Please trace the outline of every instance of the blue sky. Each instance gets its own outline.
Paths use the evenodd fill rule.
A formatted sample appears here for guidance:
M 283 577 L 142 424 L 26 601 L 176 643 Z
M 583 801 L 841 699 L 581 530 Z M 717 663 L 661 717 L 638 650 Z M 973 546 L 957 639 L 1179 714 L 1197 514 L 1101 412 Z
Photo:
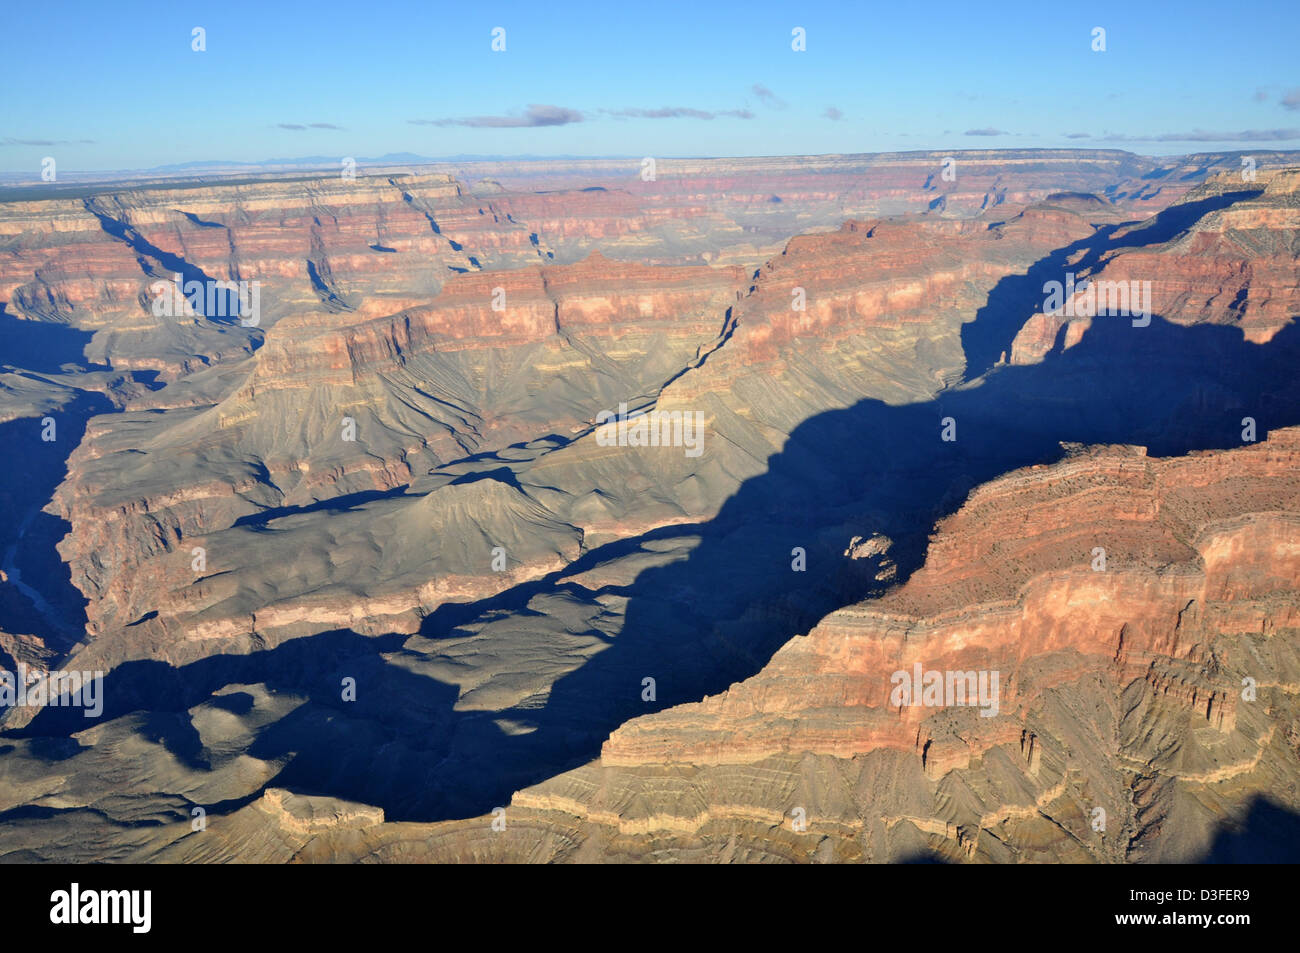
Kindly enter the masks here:
M 0 43 L 5 70 L 0 109 L 0 171 L 38 171 L 42 156 L 56 156 L 61 171 L 128 169 L 199 160 L 385 154 L 764 155 L 935 149 L 1089 146 L 1156 154 L 1247 148 L 1300 148 L 1300 2 L 1285 0 L 1234 5 L 1221 2 L 1056 4 L 1051 2 L 694 2 L 513 3 L 259 2 L 86 2 L 8 2 Z M 191 50 L 192 27 L 206 29 L 206 51 Z M 806 52 L 791 50 L 792 28 L 806 30 Z M 1106 52 L 1092 51 L 1092 30 L 1106 29 Z M 491 50 L 493 27 L 505 28 L 505 52 Z

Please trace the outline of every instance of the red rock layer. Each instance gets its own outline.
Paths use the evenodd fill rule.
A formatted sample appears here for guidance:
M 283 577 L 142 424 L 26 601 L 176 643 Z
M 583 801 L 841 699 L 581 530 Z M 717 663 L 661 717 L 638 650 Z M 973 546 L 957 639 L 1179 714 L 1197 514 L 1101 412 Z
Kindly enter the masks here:
M 1300 599 L 1293 589 L 1300 564 L 1300 429 L 1275 432 L 1260 446 L 1165 460 L 1149 460 L 1140 448 L 1105 448 L 1081 454 L 1054 466 L 1016 472 L 977 489 L 962 509 L 939 525 L 925 564 L 907 583 L 879 600 L 833 613 L 808 635 L 788 642 L 759 675 L 715 698 L 630 722 L 612 734 L 601 756 L 606 766 L 677 762 L 700 764 L 758 760 L 783 751 L 813 751 L 845 758 L 886 746 L 919 752 L 930 735 L 925 725 L 940 715 L 930 708 L 890 706 L 891 673 L 922 669 L 1000 671 L 1000 716 L 966 719 L 961 736 L 944 738 L 932 747 L 927 763 L 960 764 L 1019 733 L 1021 720 L 1052 687 L 1101 672 L 1119 688 L 1136 678 L 1148 678 L 1154 690 L 1175 694 L 1224 731 L 1232 727 L 1236 683 L 1206 667 L 1217 635 L 1300 627 Z M 1097 549 L 1105 550 L 1105 570 L 1094 570 Z M 1220 665 L 1247 664 L 1249 660 L 1217 658 Z

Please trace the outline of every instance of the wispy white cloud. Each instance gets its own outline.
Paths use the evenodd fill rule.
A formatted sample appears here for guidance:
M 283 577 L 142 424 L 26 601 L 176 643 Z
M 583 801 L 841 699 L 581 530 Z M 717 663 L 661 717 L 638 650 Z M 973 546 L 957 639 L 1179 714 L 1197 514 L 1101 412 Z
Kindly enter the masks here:
M 565 125 L 584 121 L 585 117 L 580 111 L 558 106 L 543 104 L 529 104 L 523 115 L 497 116 L 477 116 L 458 118 L 424 119 L 412 119 L 407 122 L 418 125 L 449 126 L 460 126 L 474 128 L 527 128 Z

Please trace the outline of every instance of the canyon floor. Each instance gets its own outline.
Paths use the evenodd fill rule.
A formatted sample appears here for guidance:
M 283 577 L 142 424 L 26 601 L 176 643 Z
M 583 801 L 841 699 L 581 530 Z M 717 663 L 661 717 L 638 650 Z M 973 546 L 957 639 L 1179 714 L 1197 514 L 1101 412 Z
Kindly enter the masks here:
M 0 718 L 0 859 L 19 862 L 1247 862 L 1300 860 L 1300 153 L 1261 153 L 1247 175 L 1237 153 L 1155 158 L 1108 150 L 995 151 L 659 161 L 651 178 L 632 160 L 472 162 L 312 173 L 143 179 L 0 194 L 0 433 L 12 454 L 0 474 L 0 671 L 103 673 L 98 706 L 9 704 Z M 898 695 L 933 672 L 949 691 Z M 222 296 L 255 287 L 252 317 Z M 182 303 L 176 282 L 219 291 Z

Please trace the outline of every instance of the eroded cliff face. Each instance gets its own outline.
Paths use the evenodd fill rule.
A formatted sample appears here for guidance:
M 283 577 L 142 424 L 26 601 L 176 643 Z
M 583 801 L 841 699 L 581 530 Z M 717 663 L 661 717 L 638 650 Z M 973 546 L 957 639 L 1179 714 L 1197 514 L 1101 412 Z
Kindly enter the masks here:
M 254 856 L 267 861 L 893 861 L 935 857 L 951 861 L 1184 861 L 1204 858 L 1225 826 L 1242 821 L 1263 792 L 1284 808 L 1297 810 L 1300 635 L 1300 428 L 1289 428 L 1254 446 L 1158 460 L 1131 446 L 1078 448 L 1060 463 L 1017 471 L 977 489 L 960 510 L 937 526 L 924 566 L 884 597 L 835 611 L 781 648 L 758 674 L 713 697 L 631 720 L 612 733 L 595 762 L 519 791 L 496 814 L 435 824 L 385 822 L 356 805 L 327 800 L 289 814 L 283 792 L 271 791 L 198 838 L 181 823 L 155 832 L 122 856 L 211 861 Z M 897 701 L 898 674 L 918 667 L 925 672 L 999 674 L 994 694 Z M 206 738 L 209 715 L 193 714 Z
M 1159 461 L 1135 446 L 1081 449 L 1059 464 L 1015 472 L 978 489 L 960 511 L 939 525 L 925 563 L 905 584 L 877 600 L 839 610 L 781 648 L 759 674 L 712 698 L 632 720 L 611 734 L 596 762 L 515 794 L 506 832 L 492 832 L 492 817 L 437 826 L 394 825 L 351 847 L 330 836 L 308 845 L 304 858 L 583 860 L 597 859 L 900 860 L 931 853 L 953 861 L 1186 861 L 1204 856 L 1223 823 L 1242 818 L 1260 792 L 1296 810 L 1300 609 L 1300 428 L 1277 431 L 1258 446 Z M 993 706 L 983 694 L 954 705 L 894 704 L 890 696 L 918 664 L 924 672 L 999 673 Z
M 1266 343 L 1300 311 L 1300 289 L 1297 285 L 1295 263 L 1300 251 L 1300 173 L 1293 169 L 1260 171 L 1249 182 L 1228 172 L 1215 176 L 1187 196 L 1168 216 L 1170 228 L 1158 221 L 1117 229 L 1105 242 L 1064 261 L 1055 280 L 1063 283 L 1069 273 L 1080 290 L 1072 296 L 1063 295 L 1052 313 L 1037 313 L 1016 336 L 1010 357 L 1012 363 L 1034 363 L 1054 346 L 1068 347 L 1077 342 L 1092 321 L 1124 316 L 1139 323 L 1157 314 L 1182 325 L 1209 323 L 1239 327 L 1248 341 Z M 1083 289 L 1091 283 L 1097 286 L 1091 294 Z M 1193 222 L 1181 219 L 1202 212 Z
M 115 416 L 92 428 L 71 459 L 73 475 L 59 490 L 61 512 L 75 528 L 62 549 L 90 603 L 88 614 L 95 633 L 134 622 L 149 612 L 186 617 L 226 599 L 215 628 L 196 619 L 184 624 L 194 638 L 253 629 L 252 610 L 260 610 L 262 629 L 277 627 L 271 605 L 237 598 L 243 576 L 282 589 L 278 602 L 298 594 L 278 581 L 285 559 L 324 542 L 279 547 L 253 529 L 267 505 L 288 517 L 320 500 L 414 489 L 419 496 L 441 486 L 438 506 L 407 499 L 391 517 L 415 530 L 384 529 L 387 518 L 359 520 L 334 558 L 341 563 L 359 555 L 378 575 L 371 593 L 382 595 L 384 580 L 409 574 L 397 604 L 375 597 L 359 608 L 352 593 L 335 594 L 334 605 L 301 610 L 343 624 L 390 616 L 429 609 L 453 593 L 486 592 L 498 585 L 488 570 L 493 545 L 455 561 L 450 550 L 486 531 L 519 562 L 553 568 L 557 550 L 574 554 L 580 534 L 519 493 L 487 494 L 430 472 L 464 457 L 551 435 L 557 445 L 590 428 L 597 410 L 654 390 L 718 339 L 742 279 L 738 269 L 620 266 L 615 284 L 611 264 L 597 255 L 580 264 L 457 277 L 429 305 L 367 319 L 355 313 L 284 319 L 257 353 L 243 385 L 208 409 L 159 413 L 153 407 Z M 518 525 L 541 526 L 557 523 L 558 538 L 519 541 Z M 430 539 L 448 546 L 437 582 L 429 576 Z M 309 591 L 362 568 L 354 562 L 341 577 L 300 578 Z M 195 546 L 213 554 L 213 569 L 192 567 Z M 213 588 L 202 580 L 235 571 Z M 167 588 L 181 590 L 173 604 Z
M 967 154 L 949 183 L 936 155 L 663 162 L 651 183 L 625 167 L 437 172 L 134 188 L 4 207 L 0 337 L 17 359 L 1 379 L 0 425 L 35 449 L 32 485 L 2 487 L 20 517 L 4 532 L 0 660 L 107 671 L 106 711 L 90 723 L 54 710 L 9 714 L 4 804 L 59 812 L 0 832 L 6 855 L 71 859 L 816 859 L 1159 859 L 1191 857 L 1270 784 L 1292 784 L 1296 538 L 1296 328 L 1288 320 L 1297 262 L 1294 173 L 1266 171 L 1244 191 L 1229 177 L 1189 189 L 1235 156 L 1157 163 L 1120 153 Z M 1043 284 L 1072 269 L 1095 278 L 1153 275 L 1154 320 L 1043 320 Z M 155 317 L 149 287 L 174 273 L 265 282 L 257 327 L 205 313 Z M 891 704 L 892 674 L 920 671 L 998 672 L 997 712 Z M 697 445 L 637 446 L 597 423 L 623 408 L 698 418 Z M 47 613 L 18 586 L 37 548 L 69 578 Z M 51 633 L 84 595 L 84 628 Z M 42 416 L 55 418 L 61 437 L 38 443 Z M 193 806 L 213 814 L 201 836 L 189 826 Z M 509 836 L 492 828 L 492 806 L 506 808 Z M 1240 697 L 1245 677 L 1259 686 L 1254 708 Z
M 687 520 L 709 519 L 793 427 L 813 413 L 867 397 L 915 401 L 960 376 L 963 357 L 956 332 L 1005 274 L 1027 267 L 1062 241 L 1094 233 L 1088 217 L 1057 204 L 991 227 L 987 221 L 851 222 L 830 233 L 801 237 L 751 274 L 734 267 L 635 265 L 592 253 L 576 264 L 509 267 L 483 254 L 495 269 L 451 275 L 431 299 L 421 300 L 417 284 L 401 296 L 379 281 L 405 281 L 401 257 L 378 253 L 378 273 L 325 247 L 336 307 L 303 310 L 272 287 L 264 299 L 275 317 L 255 355 L 231 367 L 219 365 L 131 401 L 126 412 L 90 424 L 55 502 L 73 530 L 59 548 L 88 604 L 89 630 L 109 664 L 170 645 L 173 659 L 341 626 L 414 631 L 422 617 L 447 600 L 483 596 L 557 569 L 585 546 Z M 481 201 L 435 175 L 423 181 L 372 184 L 355 196 L 338 183 L 312 188 L 311 218 L 258 219 L 270 213 L 254 202 L 269 186 L 239 186 L 233 226 L 314 244 L 320 208 L 336 209 L 334 243 L 359 242 L 382 217 L 391 248 L 399 220 L 421 230 L 433 216 L 440 229 L 409 252 L 427 260 L 448 236 L 468 249 L 474 234 L 450 212 Z M 599 445 L 592 426 L 599 412 L 647 404 L 701 414 L 715 435 L 703 457 L 648 461 Z M 518 480 L 536 458 L 539 484 L 473 511 L 477 493 L 454 481 L 474 469 L 456 463 L 466 455 L 499 453 L 514 444 L 523 448 L 502 461 Z M 215 206 L 184 214 L 158 211 L 176 198 L 169 193 L 144 212 L 117 196 L 113 212 L 156 246 L 167 236 L 148 232 L 154 218 L 181 217 L 183 228 L 214 232 Z M 294 514 L 332 500 L 344 500 L 324 539 L 320 523 Z M 325 549 L 331 558 L 294 570 L 299 554 Z M 509 572 L 488 569 L 497 544 L 509 552 Z M 494 545 L 469 547 L 452 540 L 453 531 Z M 369 577 L 368 597 L 358 601 L 352 579 Z M 519 219 L 495 211 L 511 235 Z M 350 516 L 352 498 L 374 508 Z M 349 196 L 350 205 L 330 206 L 334 194 Z M 405 196 L 426 195 L 418 209 Z

